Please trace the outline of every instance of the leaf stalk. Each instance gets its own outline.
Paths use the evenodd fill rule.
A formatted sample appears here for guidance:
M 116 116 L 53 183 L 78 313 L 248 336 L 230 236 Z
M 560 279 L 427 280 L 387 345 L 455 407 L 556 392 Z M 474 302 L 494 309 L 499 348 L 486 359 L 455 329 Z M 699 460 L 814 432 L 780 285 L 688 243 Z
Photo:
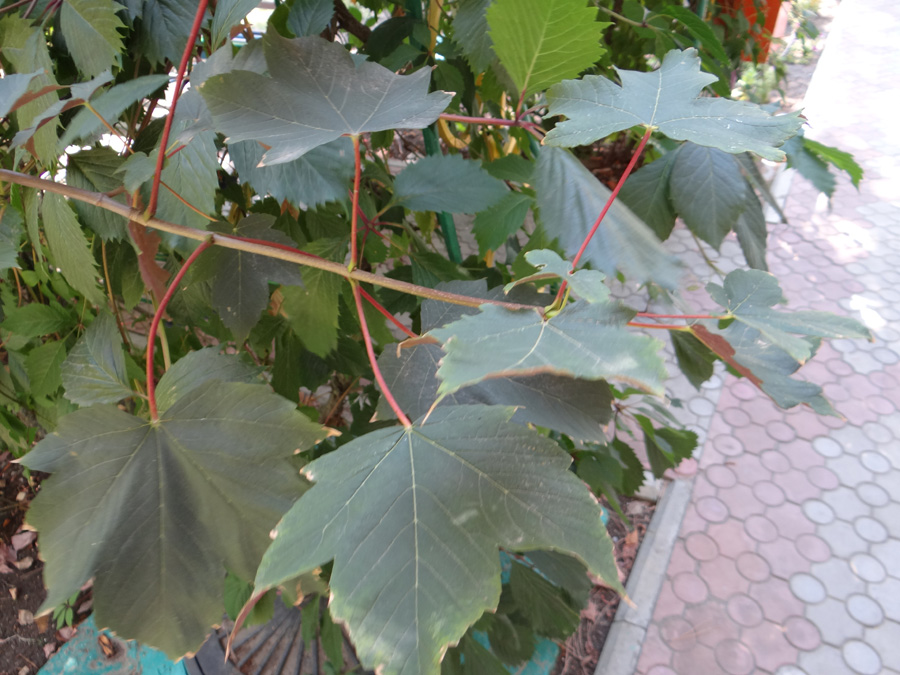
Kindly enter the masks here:
M 155 313 L 147 336 L 146 363 L 147 395 L 151 420 L 156 423 L 159 418 L 155 391 L 156 387 L 153 368 L 156 335 L 158 331 L 167 306 L 190 267 L 206 249 L 213 245 L 212 237 L 207 237 L 187 259 L 170 284 Z

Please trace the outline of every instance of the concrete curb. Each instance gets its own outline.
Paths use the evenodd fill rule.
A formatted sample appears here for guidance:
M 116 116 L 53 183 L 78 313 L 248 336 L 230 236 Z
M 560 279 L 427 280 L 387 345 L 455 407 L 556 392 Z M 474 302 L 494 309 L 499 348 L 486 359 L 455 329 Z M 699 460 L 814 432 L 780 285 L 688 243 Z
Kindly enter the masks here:
M 666 484 L 662 498 L 659 502 L 640 547 L 626 586 L 628 595 L 634 603 L 634 608 L 624 602 L 620 604 L 604 645 L 594 675 L 633 675 L 641 653 L 647 629 L 651 621 L 654 609 L 664 581 L 671 554 L 693 491 L 694 478 L 673 480 Z

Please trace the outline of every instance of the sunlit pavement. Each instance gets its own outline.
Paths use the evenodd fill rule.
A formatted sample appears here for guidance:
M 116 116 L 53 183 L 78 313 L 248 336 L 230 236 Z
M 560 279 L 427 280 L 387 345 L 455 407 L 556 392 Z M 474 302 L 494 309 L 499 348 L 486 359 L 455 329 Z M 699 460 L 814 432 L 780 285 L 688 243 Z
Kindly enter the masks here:
M 780 410 L 749 383 L 727 376 L 715 396 L 689 402 L 709 418 L 693 491 L 636 668 L 640 675 L 692 675 L 770 673 L 784 675 L 900 674 L 900 257 L 900 4 L 895 0 L 843 0 L 807 95 L 805 109 L 811 138 L 853 153 L 867 173 L 858 193 L 843 175 L 831 206 L 802 177 L 793 179 L 785 207 L 790 224 L 770 226 L 769 268 L 780 279 L 791 308 L 833 311 L 861 318 L 875 333 L 875 343 L 839 340 L 824 345 L 800 375 L 819 384 L 845 419 L 819 417 L 808 409 Z

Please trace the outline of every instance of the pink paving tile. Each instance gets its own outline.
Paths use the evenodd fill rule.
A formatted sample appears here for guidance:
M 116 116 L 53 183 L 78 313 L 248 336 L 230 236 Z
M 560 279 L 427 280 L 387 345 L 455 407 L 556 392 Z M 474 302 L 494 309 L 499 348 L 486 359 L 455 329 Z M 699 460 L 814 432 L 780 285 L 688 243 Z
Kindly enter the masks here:
M 723 603 L 711 600 L 687 609 L 684 616 L 693 625 L 698 643 L 714 648 L 720 641 L 737 638 L 739 634 L 739 627 L 728 615 Z
M 758 602 L 746 594 L 737 594 L 728 599 L 726 610 L 731 620 L 741 626 L 748 627 L 752 627 L 760 624 L 764 619 L 763 611 Z
M 691 572 L 683 572 L 672 577 L 672 586 L 675 596 L 688 605 L 704 602 L 710 593 L 707 584 L 702 578 Z
M 766 435 L 763 430 L 757 425 L 747 427 L 735 428 L 732 431 L 733 435 L 741 442 L 747 453 L 751 453 L 757 455 L 763 452 L 777 447 L 777 442 Z
M 759 603 L 767 620 L 771 622 L 780 623 L 786 620 L 789 616 L 802 615 L 804 608 L 804 603 L 794 596 L 787 582 L 775 577 L 771 577 L 765 581 L 751 584 L 748 595 Z
M 765 516 L 774 523 L 780 535 L 792 541 L 804 534 L 811 534 L 815 532 L 815 526 L 806 516 L 799 505 L 788 502 L 779 506 L 766 508 Z
M 731 427 L 742 427 L 750 425 L 751 420 L 750 416 L 740 408 L 735 407 L 733 408 L 727 408 L 721 412 L 722 417 Z
M 694 505 L 690 504 L 687 508 L 681 525 L 680 534 L 683 536 L 691 532 L 698 531 L 704 531 L 708 525 L 708 522 L 699 516 Z
M 709 591 L 713 596 L 724 602 L 733 595 L 737 593 L 746 593 L 749 589 L 750 582 L 740 575 L 733 559 L 721 556 L 710 561 L 701 563 L 699 569 L 700 578 L 704 580 Z
M 796 438 L 796 433 L 792 427 L 781 419 L 766 423 L 766 434 L 779 443 L 784 443 L 792 441 Z
M 676 653 L 673 658 L 673 666 L 676 672 L 687 674 L 714 673 L 718 672 L 718 667 L 713 650 L 711 648 L 701 645 L 697 645 L 690 650 Z
M 848 400 L 834 404 L 835 409 L 848 420 L 852 420 L 854 425 L 859 425 L 868 422 L 873 422 L 878 420 L 879 416 L 875 411 L 870 408 L 866 400 L 853 397 Z
M 785 497 L 788 501 L 797 504 L 802 504 L 805 500 L 818 497 L 821 493 L 821 489 L 812 484 L 808 477 L 808 473 L 798 470 L 792 470 L 786 473 L 774 475 L 773 482 L 777 485 L 784 491 Z M 808 470 L 810 471 L 824 467 L 813 466 Z
M 689 555 L 698 561 L 708 561 L 716 558 L 719 554 L 719 550 L 715 540 L 705 533 L 695 532 L 688 536 L 685 540 L 685 547 Z
M 670 578 L 683 572 L 688 572 L 693 573 L 696 569 L 696 561 L 686 552 L 683 539 L 676 542 L 671 555 L 668 570 L 668 574 Z
M 814 534 L 803 534 L 796 538 L 795 542 L 795 546 L 800 554 L 805 558 L 811 562 L 823 562 L 829 559 L 832 554 L 830 547 L 826 541 Z
M 693 625 L 688 622 L 684 617 L 678 616 L 670 616 L 663 620 L 658 624 L 659 628 L 659 634 L 665 644 L 672 650 L 676 652 L 688 651 L 697 645 L 697 637 Z
M 763 515 L 752 515 L 744 521 L 744 528 L 747 534 L 755 541 L 761 543 L 768 543 L 773 541 L 777 538 L 778 534 L 777 528 L 774 523 Z
M 646 672 L 646 675 L 678 675 L 676 672 L 667 666 L 663 666 L 655 666 Z
M 720 554 L 734 559 L 744 552 L 755 550 L 756 542 L 745 530 L 744 523 L 734 518 L 730 518 L 722 523 L 709 525 L 706 532 L 716 543 Z
M 716 464 L 707 468 L 704 473 L 707 481 L 714 486 L 722 488 L 729 488 L 733 486 L 737 483 L 737 477 L 733 470 L 728 466 L 724 464 Z
M 788 642 L 796 648 L 806 651 L 811 651 L 817 648 L 821 643 L 821 636 L 817 627 L 804 617 L 795 616 L 787 619 L 784 624 L 785 636 Z
M 779 449 L 787 458 L 793 467 L 800 471 L 805 471 L 814 466 L 825 466 L 825 460 L 820 454 L 815 451 L 809 441 L 799 439 L 790 443 L 781 445 Z M 827 435 L 827 431 L 821 435 Z
M 753 421 L 754 425 L 766 425 L 770 422 L 781 421 L 783 413 L 776 405 L 776 404 L 760 391 L 757 398 L 744 402 L 741 407 L 750 417 Z
M 768 562 L 763 557 L 756 553 L 751 551 L 745 551 L 736 557 L 736 566 L 740 574 L 749 581 L 758 583 L 767 580 L 771 575 L 771 569 Z
M 685 608 L 685 604 L 674 593 L 670 579 L 667 578 L 664 582 L 653 613 L 653 621 L 658 622 L 669 616 L 676 615 L 682 615 Z
M 791 465 L 785 456 L 777 450 L 771 450 L 765 452 L 760 455 L 760 459 L 763 466 L 774 474 L 785 473 L 791 469 Z
M 741 642 L 746 646 L 755 657 L 757 668 L 774 673 L 782 665 L 797 664 L 798 650 L 789 643 L 781 626 L 771 622 L 767 621 L 756 627 L 745 629 L 742 634 Z
M 760 544 L 758 548 L 759 555 L 766 559 L 770 566 L 772 575 L 788 580 L 793 574 L 801 572 L 809 572 L 810 562 L 799 553 L 791 540 L 780 537 L 773 542 Z
M 721 642 L 717 645 L 714 651 L 717 662 L 724 672 L 730 675 L 750 675 L 754 670 L 756 663 L 754 656 L 746 645 L 737 640 L 729 640 Z
M 792 416 L 791 423 L 797 436 L 808 441 L 826 433 L 828 428 L 822 423 L 818 415 L 799 408 L 800 414 Z M 809 380 L 821 384 L 823 380 L 815 379 Z
M 719 490 L 719 498 L 733 517 L 740 519 L 745 519 L 753 515 L 762 513 L 765 507 L 754 495 L 752 489 L 748 485 L 737 484 L 731 488 Z
M 738 457 L 735 457 L 728 465 L 735 474 L 739 483 L 750 486 L 761 480 L 771 480 L 772 474 L 762 463 L 759 456 L 755 454 L 746 453 Z
M 812 467 L 807 473 L 808 480 L 814 486 L 822 490 L 832 490 L 838 487 L 839 483 L 839 479 L 835 473 L 826 467 Z M 800 502 L 804 501 L 801 498 Z
M 695 502 L 697 512 L 702 518 L 711 523 L 720 523 L 725 521 L 729 516 L 729 510 L 724 501 L 712 496 L 706 496 L 699 499 Z
M 865 399 L 865 406 L 877 414 L 883 416 L 895 414 L 898 410 L 890 400 L 880 395 L 870 396 Z
M 650 669 L 660 665 L 667 666 L 671 664 L 673 652 L 663 641 L 660 635 L 657 623 L 651 623 L 648 627 L 637 668 L 637 672 L 646 672 Z
M 710 483 L 703 474 L 697 476 L 694 482 L 692 497 L 692 501 L 697 504 L 703 497 L 716 497 L 717 493 L 717 487 Z
M 720 454 L 730 457 L 736 457 L 744 454 L 745 449 L 741 441 L 737 439 L 731 432 L 724 434 L 720 434 L 711 438 L 711 444 Z
M 781 487 L 771 481 L 763 480 L 754 484 L 752 488 L 753 493 L 757 500 L 770 507 L 779 506 L 785 502 L 785 494 Z
M 873 383 L 868 375 L 856 373 L 842 379 L 841 383 L 850 394 L 854 398 L 864 399 L 869 396 L 875 395 L 879 395 L 881 392 L 878 386 Z

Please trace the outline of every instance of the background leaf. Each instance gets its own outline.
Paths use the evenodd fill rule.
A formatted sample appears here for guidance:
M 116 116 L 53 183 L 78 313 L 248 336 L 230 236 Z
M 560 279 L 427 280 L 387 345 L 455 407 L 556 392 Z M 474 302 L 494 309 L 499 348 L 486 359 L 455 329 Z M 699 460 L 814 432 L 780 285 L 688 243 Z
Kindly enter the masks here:
M 607 201 L 610 191 L 601 183 L 568 151 L 557 148 L 543 148 L 537 162 L 535 181 L 540 219 L 550 237 L 556 237 L 569 257 L 575 254 Z M 652 281 L 666 288 L 677 288 L 680 273 L 677 264 L 662 247 L 653 232 L 619 202 L 614 202 L 585 252 L 585 260 L 612 278 L 620 270 L 635 281 Z
M 99 147 L 85 150 L 69 155 L 67 160 L 66 183 L 75 187 L 97 192 L 110 192 L 122 186 L 122 181 L 116 174 L 122 163 L 122 157 L 112 149 L 107 147 Z M 127 237 L 127 219 L 109 211 L 78 200 L 72 200 L 72 204 L 81 220 L 106 241 Z M 118 201 L 125 203 L 125 196 L 114 197 Z
M 688 143 L 679 148 L 670 179 L 670 196 L 676 211 L 691 231 L 718 250 L 725 237 L 733 228 L 747 201 L 747 185 L 741 173 L 739 164 L 732 155 L 713 148 Z
M 394 181 L 394 201 L 413 211 L 428 211 L 458 213 L 476 213 L 496 204 L 509 193 L 504 183 L 487 173 L 477 161 L 464 159 L 458 155 L 435 155 L 421 158 L 401 171 Z
M 275 164 L 295 159 L 314 148 L 342 136 L 395 128 L 423 128 L 434 121 L 450 101 L 450 95 L 441 92 L 427 93 L 430 71 L 425 68 L 407 76 L 398 75 L 371 61 L 355 64 L 349 52 L 341 46 L 315 37 L 286 40 L 270 30 L 263 39 L 266 60 L 271 78 L 241 70 L 211 77 L 199 87 L 213 116 L 217 129 L 228 136 L 228 141 L 257 140 L 273 147 L 263 157 L 263 164 Z
M 246 15 L 250 12 L 259 4 L 258 0 L 221 0 L 215 4 L 215 12 L 212 19 L 210 31 L 211 37 L 211 44 L 216 47 L 229 38 L 231 28 L 242 21 Z
M 520 192 L 509 191 L 499 202 L 479 212 L 475 217 L 473 224 L 473 233 L 479 248 L 479 255 L 484 256 L 487 252 L 501 248 L 506 242 L 508 238 L 520 230 L 524 224 L 528 213 L 535 203 L 533 198 Z
M 492 48 L 493 44 L 489 30 L 486 13 L 493 0 L 461 0 L 457 8 L 453 23 L 453 38 L 460 46 L 473 71 L 477 73 L 486 70 L 491 63 L 496 60 L 496 56 Z
M 196 8 L 194 4 L 180 0 L 143 0 L 141 7 L 138 35 L 138 48 L 144 56 L 154 63 L 161 64 L 167 61 L 178 64 L 189 36 Z
M 111 0 L 67 0 L 62 3 L 60 14 L 60 25 L 68 49 L 80 72 L 90 77 L 100 74 L 114 64 L 123 48 L 122 36 L 118 30 L 126 28 L 116 14 L 123 7 Z
M 99 275 L 95 261 L 91 254 L 83 232 L 74 214 L 63 197 L 54 193 L 46 192 L 43 198 L 42 213 L 45 233 L 51 258 L 60 269 L 63 276 L 70 285 L 94 304 L 101 305 L 105 303 L 105 299 L 96 282 Z
M 28 375 L 31 394 L 36 397 L 47 397 L 55 393 L 62 383 L 60 373 L 61 366 L 66 356 L 65 341 L 51 341 L 43 344 L 31 350 L 25 359 L 24 365 Z
M 496 0 L 486 10 L 494 51 L 522 94 L 528 96 L 544 89 L 566 78 L 574 77 L 600 60 L 604 50 L 600 43 L 602 32 L 610 24 L 596 21 L 596 8 L 586 6 L 581 0 Z
M 241 179 L 252 186 L 259 195 L 269 194 L 280 202 L 286 200 L 293 205 L 311 208 L 332 201 L 341 201 L 347 198 L 354 171 L 352 144 L 349 138 L 341 138 L 313 149 L 295 160 L 270 166 L 259 166 L 266 149 L 255 141 L 234 142 L 228 146 L 229 154 Z
M 302 486 L 288 459 L 296 448 L 307 447 L 323 436 L 321 429 L 295 410 L 294 405 L 259 386 L 211 381 L 195 389 L 168 410 L 156 426 L 110 406 L 92 406 L 61 418 L 57 433 L 48 436 L 25 457 L 28 468 L 53 473 L 29 508 L 28 521 L 40 531 L 45 579 L 49 589 L 45 609 L 60 605 L 90 578 L 95 576 L 93 607 L 98 624 L 107 625 L 122 636 L 158 646 L 173 658 L 197 648 L 210 628 L 222 615 L 222 581 L 226 568 L 246 578 L 251 576 L 268 541 L 267 529 L 275 523 Z
M 439 657 L 447 643 L 456 642 L 483 612 L 496 607 L 500 592 L 498 545 L 514 550 L 549 548 L 573 552 L 607 583 L 619 588 L 611 543 L 600 520 L 595 499 L 567 468 L 571 460 L 556 444 L 508 420 L 512 410 L 473 406 L 434 411 L 428 422 L 409 429 L 387 428 L 356 439 L 307 466 L 306 475 L 317 483 L 285 516 L 257 574 L 256 588 L 273 586 L 333 559 L 331 612 L 335 619 L 346 623 L 364 666 L 380 663 L 385 673 L 427 675 L 439 673 Z M 351 456 L 353 471 L 348 477 L 347 466 Z
M 237 343 L 243 343 L 269 302 L 269 282 L 289 284 L 298 284 L 301 280 L 299 265 L 233 249 L 213 247 L 200 258 L 195 269 L 199 278 L 212 278 L 212 302 L 224 323 L 232 332 Z M 232 227 L 223 222 L 215 224 L 211 229 L 229 234 L 274 242 L 285 245 L 294 246 L 294 242 L 281 232 L 271 228 L 275 220 L 273 216 L 261 214 L 251 214 Z
M 685 140 L 731 153 L 749 151 L 776 161 L 784 159 L 784 153 L 776 148 L 798 131 L 802 121 L 800 113 L 772 116 L 754 104 L 721 98 L 699 97 L 704 87 L 718 78 L 700 71 L 700 61 L 694 48 L 682 51 L 674 50 L 667 53 L 660 68 L 651 73 L 617 70 L 622 86 L 600 76 L 590 75 L 581 80 L 569 80 L 553 86 L 547 94 L 551 115 L 562 115 L 568 118 L 549 132 L 544 141 L 548 145 L 576 146 L 590 144 L 615 132 L 638 126 L 653 127 L 674 140 Z
M 643 166 L 630 176 L 619 192 L 618 198 L 655 233 L 661 241 L 667 240 L 674 228 L 676 217 L 670 197 L 669 181 L 680 149 L 665 154 L 656 160 Z
M 287 17 L 287 26 L 295 36 L 300 37 L 320 34 L 325 29 L 331 20 L 335 10 L 333 0 L 294 0 Z
M 129 385 L 121 339 L 114 318 L 106 312 L 101 312 L 74 346 L 60 369 L 66 398 L 80 406 L 89 406 L 99 403 L 114 403 L 133 394 Z

